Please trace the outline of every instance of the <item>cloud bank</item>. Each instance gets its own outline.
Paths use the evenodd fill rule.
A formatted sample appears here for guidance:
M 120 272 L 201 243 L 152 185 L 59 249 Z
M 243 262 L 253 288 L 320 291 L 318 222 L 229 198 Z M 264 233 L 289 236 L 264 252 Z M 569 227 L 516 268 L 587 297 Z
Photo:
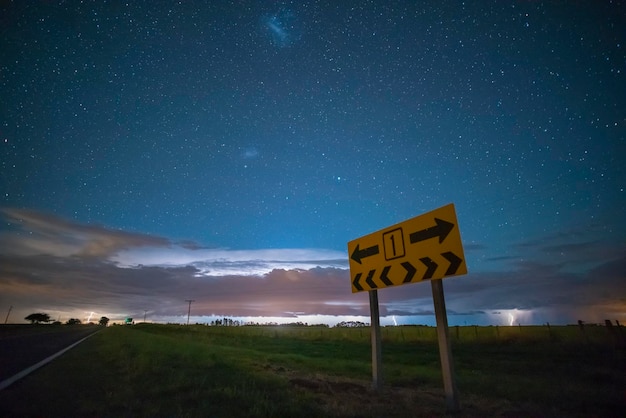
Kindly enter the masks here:
M 214 317 L 280 317 L 292 322 L 305 317 L 318 317 L 329 323 L 345 317 L 370 317 L 367 293 L 352 294 L 346 253 L 327 249 L 275 249 L 247 250 L 204 247 L 196 243 L 172 241 L 166 238 L 77 223 L 48 214 L 26 209 L 1 209 L 5 226 L 0 232 L 0 309 L 7 310 L 13 305 L 12 321 L 19 322 L 30 313 L 42 310 L 63 321 L 71 317 L 86 317 L 92 312 L 117 320 L 130 316 L 141 319 L 146 313 L 151 320 L 184 322 L 188 299 L 193 299 L 193 321 Z M 480 258 L 487 249 L 483 244 L 468 245 L 466 249 L 470 274 L 444 280 L 450 324 L 507 324 L 512 321 L 531 323 L 574 323 L 578 318 L 592 323 L 611 318 L 626 322 L 626 256 L 623 248 L 572 231 L 538 240 L 515 243 L 510 247 L 514 254 L 504 257 L 494 255 L 483 263 L 497 263 L 498 269 L 472 270 L 472 260 Z M 431 289 L 428 282 L 380 290 L 380 314 L 402 323 L 434 323 Z

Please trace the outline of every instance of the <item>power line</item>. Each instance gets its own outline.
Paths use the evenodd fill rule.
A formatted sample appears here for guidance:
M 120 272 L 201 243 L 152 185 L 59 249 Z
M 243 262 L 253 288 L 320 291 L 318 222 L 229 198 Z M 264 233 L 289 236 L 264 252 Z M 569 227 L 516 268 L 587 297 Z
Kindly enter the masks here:
M 6 316 L 4 323 L 7 324 L 8 319 L 12 309 L 13 309 L 13 306 L 11 305 Z
M 187 325 L 189 325 L 190 312 L 191 308 L 191 303 L 196 301 L 194 300 L 184 300 L 189 304 L 188 308 L 188 312 Z

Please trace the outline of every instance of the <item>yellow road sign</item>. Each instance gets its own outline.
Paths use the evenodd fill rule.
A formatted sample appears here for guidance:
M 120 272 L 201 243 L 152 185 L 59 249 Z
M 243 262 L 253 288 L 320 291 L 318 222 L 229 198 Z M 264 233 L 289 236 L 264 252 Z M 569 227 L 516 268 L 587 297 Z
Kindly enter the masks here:
M 348 249 L 352 289 L 352 293 L 407 284 L 432 279 L 440 279 L 450 276 L 466 274 L 467 269 L 455 211 L 453 203 L 440 208 L 348 242 Z

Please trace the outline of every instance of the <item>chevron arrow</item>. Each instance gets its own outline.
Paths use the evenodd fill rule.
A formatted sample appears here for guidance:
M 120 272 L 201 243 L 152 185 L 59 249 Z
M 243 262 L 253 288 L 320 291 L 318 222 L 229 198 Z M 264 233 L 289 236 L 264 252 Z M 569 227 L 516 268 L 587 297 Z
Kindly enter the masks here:
M 360 264 L 362 259 L 368 257 L 375 255 L 379 253 L 379 249 L 378 245 L 376 245 L 360 250 L 359 245 L 358 243 L 357 245 L 353 252 L 350 258 Z
M 375 269 L 369 271 L 368 275 L 365 280 L 368 285 L 372 288 L 374 289 L 379 288 L 373 280 L 373 278 L 375 271 Z
M 423 257 L 425 258 L 420 258 L 420 261 L 427 267 L 427 271 L 423 274 L 422 280 L 427 280 L 432 278 L 438 266 L 438 264 L 434 262 L 431 258 L 427 257 Z
M 352 280 L 352 284 L 358 291 L 362 291 L 364 290 L 362 286 L 360 285 L 359 281 L 362 275 L 362 273 L 357 273 L 353 281 Z
M 434 218 L 436 225 L 422 230 L 411 233 L 409 237 L 412 244 L 423 241 L 433 238 L 438 237 L 439 239 L 439 243 L 443 242 L 455 225 L 449 222 L 442 220 L 438 218 Z
M 393 282 L 387 277 L 388 273 L 391 268 L 391 266 L 385 266 L 380 276 L 381 281 L 387 285 L 388 286 L 393 286 Z
M 404 267 L 407 272 L 405 277 L 403 281 L 403 283 L 407 283 L 411 282 L 417 270 L 413 267 L 411 263 L 407 262 L 404 262 L 400 264 Z
M 448 268 L 445 273 L 445 276 L 451 275 L 455 274 L 458 269 L 460 266 L 463 260 L 451 252 L 446 252 L 441 254 L 443 257 L 447 259 L 450 263 L 450 264 Z

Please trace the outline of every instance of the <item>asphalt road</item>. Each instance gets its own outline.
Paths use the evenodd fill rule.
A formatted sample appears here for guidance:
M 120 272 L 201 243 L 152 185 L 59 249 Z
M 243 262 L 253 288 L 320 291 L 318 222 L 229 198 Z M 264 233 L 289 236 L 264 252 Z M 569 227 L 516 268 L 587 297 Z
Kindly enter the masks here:
M 4 380 L 58 352 L 79 340 L 101 329 L 101 327 L 93 325 L 32 325 L 0 325 L 0 381 Z

